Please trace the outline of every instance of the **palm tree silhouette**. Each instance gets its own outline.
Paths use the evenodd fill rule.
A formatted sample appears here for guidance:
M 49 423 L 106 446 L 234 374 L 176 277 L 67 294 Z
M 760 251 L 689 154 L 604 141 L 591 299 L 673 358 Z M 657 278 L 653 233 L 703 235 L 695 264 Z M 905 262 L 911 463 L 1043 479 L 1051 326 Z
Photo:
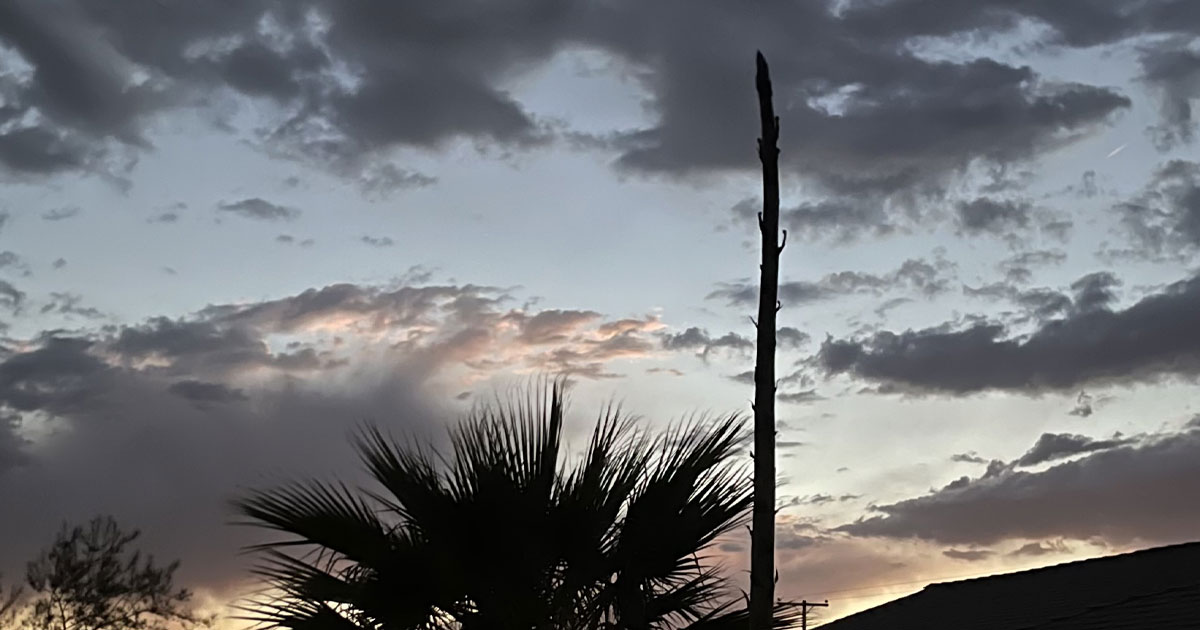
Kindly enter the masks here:
M 236 509 L 253 524 L 288 536 L 253 548 L 262 558 L 256 570 L 273 593 L 247 605 L 248 617 L 270 626 L 302 630 L 446 628 L 493 629 L 689 628 L 705 630 L 744 629 L 749 618 L 708 553 L 717 538 L 744 523 L 752 502 L 752 479 L 732 458 L 745 436 L 742 417 L 692 419 L 652 437 L 613 405 L 602 411 L 585 453 L 569 461 L 561 446 L 565 401 L 562 381 L 529 389 L 524 396 L 477 408 L 451 433 L 452 452 L 445 457 L 426 444 L 401 443 L 370 427 L 358 433 L 355 447 L 380 490 L 358 489 L 339 483 L 304 481 L 255 492 L 235 501 Z M 792 627 L 798 619 L 794 606 L 778 604 L 775 627 Z

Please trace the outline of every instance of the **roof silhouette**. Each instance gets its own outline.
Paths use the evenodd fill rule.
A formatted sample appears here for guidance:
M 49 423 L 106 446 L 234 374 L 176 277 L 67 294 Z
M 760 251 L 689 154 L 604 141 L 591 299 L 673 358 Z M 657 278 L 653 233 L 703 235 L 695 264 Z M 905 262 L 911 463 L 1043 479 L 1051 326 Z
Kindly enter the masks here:
M 821 625 L 827 630 L 994 630 L 1106 630 L 1145 629 L 1168 630 L 1200 628 L 1200 541 L 1060 564 L 1029 570 L 945 583 L 932 584 L 915 594 Z

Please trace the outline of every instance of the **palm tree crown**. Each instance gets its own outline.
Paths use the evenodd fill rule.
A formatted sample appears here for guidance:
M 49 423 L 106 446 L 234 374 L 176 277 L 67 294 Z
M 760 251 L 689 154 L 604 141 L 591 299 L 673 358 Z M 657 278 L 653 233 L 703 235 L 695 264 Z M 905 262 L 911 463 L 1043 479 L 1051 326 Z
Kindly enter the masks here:
M 475 409 L 451 434 L 451 453 L 444 457 L 426 444 L 401 443 L 370 427 L 356 437 L 357 451 L 379 490 L 357 489 L 344 484 L 306 481 L 252 493 L 234 502 L 239 512 L 253 523 L 288 535 L 255 548 L 262 556 L 257 570 L 275 594 L 250 605 L 251 617 L 269 625 L 300 630 L 445 628 L 496 629 L 689 628 L 711 630 L 746 626 L 747 615 L 728 598 L 728 586 L 706 553 L 718 537 L 743 523 L 752 503 L 752 481 L 746 469 L 731 460 L 745 436 L 741 416 L 682 422 L 653 437 L 613 406 L 603 410 L 584 453 L 568 462 L 561 445 L 564 398 L 561 382 L 532 389 L 522 398 Z M 793 626 L 795 608 L 780 604 L 776 621 L 779 627 Z

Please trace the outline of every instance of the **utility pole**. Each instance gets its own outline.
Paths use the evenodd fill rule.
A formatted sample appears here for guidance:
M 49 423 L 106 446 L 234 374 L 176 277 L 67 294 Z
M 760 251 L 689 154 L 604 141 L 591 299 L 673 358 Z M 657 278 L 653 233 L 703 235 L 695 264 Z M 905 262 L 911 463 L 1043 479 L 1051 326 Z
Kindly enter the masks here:
M 775 573 L 774 558 L 775 490 L 775 386 L 776 316 L 780 306 L 778 299 L 778 276 L 779 258 L 787 239 L 785 229 L 782 242 L 778 242 L 779 226 L 779 206 L 778 145 L 779 119 L 775 116 L 772 99 L 772 87 L 767 62 L 760 51 L 756 57 L 756 86 L 758 95 L 762 136 L 758 140 L 758 152 L 763 172 L 763 210 L 758 217 L 762 243 L 761 274 L 757 326 L 754 411 L 754 497 L 751 538 L 751 565 L 749 610 L 750 630 L 771 630 L 773 625 Z
M 807 614 L 810 607 L 828 607 L 828 599 L 823 603 L 810 603 L 803 599 L 800 604 L 801 608 L 802 628 L 801 630 L 807 630 Z

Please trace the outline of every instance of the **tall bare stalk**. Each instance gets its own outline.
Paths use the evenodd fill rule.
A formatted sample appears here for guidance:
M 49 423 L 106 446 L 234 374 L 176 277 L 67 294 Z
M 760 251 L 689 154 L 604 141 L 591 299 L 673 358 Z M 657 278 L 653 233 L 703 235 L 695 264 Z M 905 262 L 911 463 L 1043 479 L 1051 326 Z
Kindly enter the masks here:
M 783 234 L 783 241 L 779 242 L 779 212 L 778 141 L 779 121 L 773 109 L 771 84 L 767 62 L 760 51 L 756 58 L 756 84 L 759 101 L 762 135 L 757 144 L 763 175 L 763 210 L 759 215 L 759 226 L 762 237 L 762 254 L 759 305 L 758 311 L 754 409 L 754 501 L 752 521 L 751 550 L 750 630 L 769 630 L 772 626 L 775 578 L 774 552 L 775 490 L 775 378 L 776 318 L 778 308 L 778 274 L 779 258 L 786 241 L 786 229 Z

